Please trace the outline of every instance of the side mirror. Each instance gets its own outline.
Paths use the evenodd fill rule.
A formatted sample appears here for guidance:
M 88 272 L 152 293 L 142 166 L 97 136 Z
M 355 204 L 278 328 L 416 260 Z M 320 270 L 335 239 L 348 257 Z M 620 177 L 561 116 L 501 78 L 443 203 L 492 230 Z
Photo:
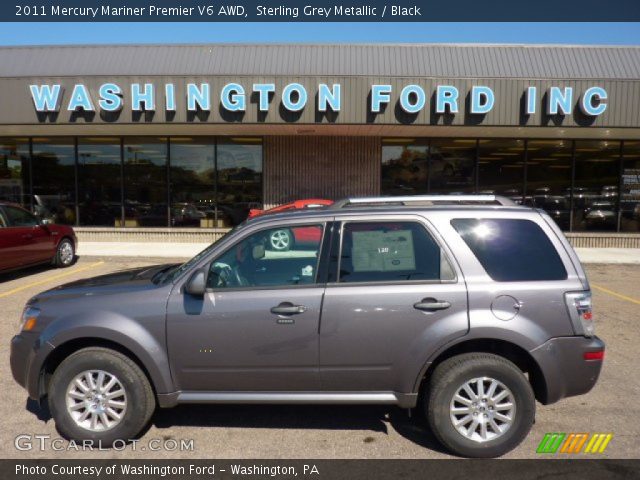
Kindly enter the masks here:
M 40 224 L 43 225 L 48 225 L 53 224 L 52 220 L 48 218 L 41 218 L 40 220 Z
M 185 292 L 190 295 L 198 297 L 203 297 L 206 291 L 206 275 L 205 270 L 201 268 L 197 270 L 192 274 L 187 283 L 185 287 Z

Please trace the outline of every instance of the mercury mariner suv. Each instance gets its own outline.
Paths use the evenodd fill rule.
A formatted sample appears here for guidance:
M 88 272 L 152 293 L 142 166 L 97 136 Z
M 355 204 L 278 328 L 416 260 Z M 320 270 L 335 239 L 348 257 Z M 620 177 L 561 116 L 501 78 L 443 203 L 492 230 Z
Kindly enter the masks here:
M 12 374 L 34 400 L 47 401 L 59 431 L 68 438 L 107 445 L 139 435 L 158 406 L 163 408 L 192 403 L 386 404 L 423 411 L 436 437 L 454 454 L 472 457 L 495 457 L 514 449 L 532 429 L 537 401 L 544 404 L 588 392 L 597 381 L 604 357 L 604 343 L 594 335 L 590 286 L 578 258 L 557 225 L 543 210 L 519 206 L 507 198 L 485 195 L 346 199 L 323 208 L 260 216 L 245 222 L 184 264 L 138 268 L 66 284 L 35 296 L 25 306 L 20 333 L 11 340 Z M 297 229 L 315 230 L 315 242 L 274 250 L 269 241 L 273 230 L 288 230 L 295 239 Z

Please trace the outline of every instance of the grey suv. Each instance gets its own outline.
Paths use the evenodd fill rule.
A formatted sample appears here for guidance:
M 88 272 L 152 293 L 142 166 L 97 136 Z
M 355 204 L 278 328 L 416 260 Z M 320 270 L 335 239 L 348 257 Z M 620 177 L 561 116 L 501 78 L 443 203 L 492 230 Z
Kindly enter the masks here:
M 278 403 L 387 404 L 423 410 L 435 435 L 454 454 L 473 457 L 497 457 L 519 445 L 534 423 L 536 400 L 545 405 L 590 391 L 598 378 L 604 354 L 604 343 L 594 335 L 590 287 L 579 261 L 560 229 L 544 211 L 515 205 L 510 199 L 485 195 L 347 199 L 326 208 L 262 216 L 244 223 L 186 263 L 129 270 L 67 284 L 35 296 L 25 307 L 21 332 L 12 340 L 11 361 L 13 376 L 35 400 L 47 399 L 59 431 L 68 437 L 109 445 L 117 439 L 131 439 L 142 431 L 156 408 L 189 403 Z M 271 231 L 284 229 L 307 241 L 284 252 L 267 249 Z

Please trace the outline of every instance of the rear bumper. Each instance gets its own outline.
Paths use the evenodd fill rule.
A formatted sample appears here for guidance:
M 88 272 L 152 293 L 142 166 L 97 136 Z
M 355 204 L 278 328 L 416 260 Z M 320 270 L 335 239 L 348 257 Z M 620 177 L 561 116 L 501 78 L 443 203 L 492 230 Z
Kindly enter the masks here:
M 562 398 L 584 394 L 591 390 L 597 381 L 603 364 L 603 360 L 584 360 L 584 354 L 588 352 L 597 352 L 604 351 L 605 343 L 597 337 L 589 338 L 577 336 L 573 337 L 554 337 L 530 352 L 533 357 L 541 368 L 546 388 L 546 394 L 542 402 L 548 404 L 556 402 Z

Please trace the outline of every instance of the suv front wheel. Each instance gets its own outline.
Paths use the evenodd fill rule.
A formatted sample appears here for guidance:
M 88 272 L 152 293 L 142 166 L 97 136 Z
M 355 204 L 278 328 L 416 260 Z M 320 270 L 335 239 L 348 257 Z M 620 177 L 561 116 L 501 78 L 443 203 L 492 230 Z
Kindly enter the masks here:
M 111 447 L 116 440 L 128 441 L 135 438 L 143 429 L 148 422 L 155 409 L 155 398 L 148 379 L 137 364 L 122 353 L 102 347 L 90 347 L 78 351 L 66 358 L 56 369 L 50 383 L 49 404 L 52 415 L 61 434 L 69 439 L 87 441 L 100 447 Z
M 509 452 L 521 443 L 531 429 L 535 416 L 535 398 L 531 386 L 521 370 L 509 360 L 496 355 L 484 353 L 471 353 L 460 355 L 447 359 L 436 368 L 428 384 L 428 393 L 424 396 L 426 413 L 431 429 L 442 444 L 458 455 L 469 457 L 497 457 Z

